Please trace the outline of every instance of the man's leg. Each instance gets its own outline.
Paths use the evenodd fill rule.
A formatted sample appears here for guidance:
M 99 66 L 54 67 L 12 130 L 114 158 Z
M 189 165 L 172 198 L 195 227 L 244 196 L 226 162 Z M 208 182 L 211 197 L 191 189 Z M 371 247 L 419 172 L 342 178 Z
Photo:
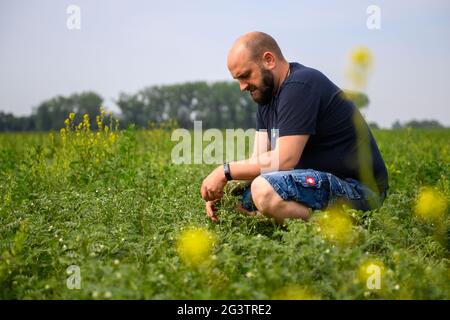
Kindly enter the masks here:
M 259 212 L 271 218 L 273 218 L 279 223 L 283 223 L 284 219 L 289 218 L 300 218 L 306 220 L 311 216 L 311 209 L 304 205 L 294 201 L 286 201 L 281 198 L 266 179 L 260 176 L 253 180 L 251 187 L 251 192 L 253 201 Z

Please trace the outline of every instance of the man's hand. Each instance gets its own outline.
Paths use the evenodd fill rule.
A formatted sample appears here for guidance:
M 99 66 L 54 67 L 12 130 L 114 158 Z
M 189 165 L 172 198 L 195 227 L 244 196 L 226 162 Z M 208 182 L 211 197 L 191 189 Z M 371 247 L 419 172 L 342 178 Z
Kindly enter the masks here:
M 211 218 L 212 221 L 214 222 L 218 222 L 218 218 L 215 213 L 217 209 L 214 207 L 215 203 L 215 201 L 207 201 L 205 205 L 206 209 L 206 215 Z
M 201 192 L 202 198 L 206 201 L 211 201 L 220 199 L 223 195 L 223 191 L 226 184 L 227 180 L 224 174 L 222 165 L 211 172 L 204 180 L 201 187 Z

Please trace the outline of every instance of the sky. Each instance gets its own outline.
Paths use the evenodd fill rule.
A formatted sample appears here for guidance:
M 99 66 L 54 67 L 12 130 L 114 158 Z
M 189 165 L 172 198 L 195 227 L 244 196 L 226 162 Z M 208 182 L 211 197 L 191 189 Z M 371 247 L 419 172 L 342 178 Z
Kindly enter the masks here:
M 12 112 L 16 115 L 28 115 L 43 101 L 56 96 L 91 90 L 101 95 L 107 108 L 118 111 L 115 101 L 121 92 L 132 93 L 151 85 L 182 83 L 188 81 L 211 81 L 232 80 L 226 65 L 226 58 L 229 48 L 238 36 L 249 31 L 264 31 L 276 39 L 286 58 L 320 70 L 341 88 L 351 88 L 352 84 L 345 75 L 351 50 L 360 45 L 370 49 L 374 58 L 374 64 L 364 91 L 372 101 L 365 113 L 367 119 L 387 128 L 397 119 L 403 122 L 415 119 L 434 119 L 450 127 L 450 91 L 448 77 L 450 73 L 450 1 L 401 0 L 393 1 L 278 1 L 258 0 L 234 1 L 122 0 L 0 0 L 0 111 Z M 70 15 L 66 10 L 71 4 L 80 7 L 80 29 L 71 30 L 66 26 Z M 366 24 L 369 15 L 366 11 L 371 4 L 380 8 L 380 29 L 369 29 Z

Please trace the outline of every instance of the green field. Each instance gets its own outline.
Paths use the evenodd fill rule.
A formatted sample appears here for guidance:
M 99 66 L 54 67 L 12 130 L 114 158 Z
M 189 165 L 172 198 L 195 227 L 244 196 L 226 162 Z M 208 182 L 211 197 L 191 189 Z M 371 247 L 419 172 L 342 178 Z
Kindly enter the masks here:
M 269 219 L 248 217 L 234 211 L 232 205 L 237 199 L 227 195 L 219 212 L 220 223 L 214 225 L 204 215 L 204 204 L 199 191 L 202 180 L 214 166 L 208 165 L 175 165 L 171 163 L 170 129 L 139 131 L 132 129 L 116 132 L 112 128 L 99 134 L 76 131 L 50 134 L 0 134 L 0 299 L 267 299 L 290 298 L 353 299 L 450 299 L 449 249 L 450 223 L 448 212 L 450 195 L 450 130 L 424 130 L 374 131 L 390 175 L 390 191 L 382 209 L 364 213 L 349 209 L 345 211 L 351 224 L 347 241 L 341 241 L 325 236 L 319 222 L 324 213 L 316 212 L 309 222 L 291 221 L 279 226 Z M 182 231 L 193 226 L 207 230 L 215 239 L 212 250 L 203 264 L 190 264 L 181 258 L 177 245 Z M 417 216 L 415 207 L 422 187 L 433 187 L 429 216 Z M 381 267 L 380 289 L 369 288 L 362 272 L 369 262 Z M 81 289 L 69 289 L 67 267 L 79 266 Z

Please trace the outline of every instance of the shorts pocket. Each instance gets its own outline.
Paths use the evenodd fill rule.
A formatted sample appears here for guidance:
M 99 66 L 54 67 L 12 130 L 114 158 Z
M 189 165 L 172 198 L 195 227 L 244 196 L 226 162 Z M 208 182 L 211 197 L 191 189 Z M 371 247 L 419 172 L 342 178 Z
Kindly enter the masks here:
M 312 170 L 307 170 L 309 171 L 303 171 L 292 175 L 292 179 L 297 183 L 300 183 L 303 187 L 312 188 L 320 188 L 322 184 L 322 180 L 320 176 L 316 171 Z

